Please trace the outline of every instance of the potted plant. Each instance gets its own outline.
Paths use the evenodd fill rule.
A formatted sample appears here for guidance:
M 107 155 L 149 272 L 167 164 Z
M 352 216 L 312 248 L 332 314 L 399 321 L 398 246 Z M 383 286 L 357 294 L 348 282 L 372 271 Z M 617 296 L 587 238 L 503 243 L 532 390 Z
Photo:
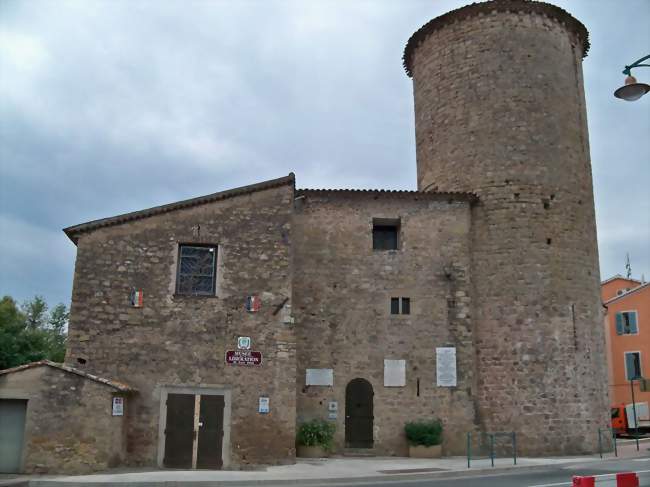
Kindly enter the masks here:
M 409 447 L 409 456 L 417 458 L 437 458 L 441 457 L 442 451 L 442 433 L 443 429 L 441 421 L 438 419 L 433 420 L 425 420 L 410 422 L 405 425 L 405 431 Z
M 332 448 L 332 442 L 336 426 L 332 423 L 324 420 L 315 419 L 301 424 L 298 429 L 297 436 L 297 456 L 311 458 L 320 458 L 325 457 Z

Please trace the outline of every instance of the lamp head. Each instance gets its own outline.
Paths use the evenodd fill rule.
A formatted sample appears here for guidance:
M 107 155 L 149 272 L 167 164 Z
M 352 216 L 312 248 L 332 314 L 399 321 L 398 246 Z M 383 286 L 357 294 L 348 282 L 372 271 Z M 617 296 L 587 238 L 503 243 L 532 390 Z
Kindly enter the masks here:
M 632 76 L 628 75 L 625 80 L 625 85 L 619 88 L 614 92 L 614 96 L 618 98 L 622 99 L 626 101 L 636 101 L 644 95 L 650 90 L 650 85 L 643 83 L 638 83 L 636 79 Z

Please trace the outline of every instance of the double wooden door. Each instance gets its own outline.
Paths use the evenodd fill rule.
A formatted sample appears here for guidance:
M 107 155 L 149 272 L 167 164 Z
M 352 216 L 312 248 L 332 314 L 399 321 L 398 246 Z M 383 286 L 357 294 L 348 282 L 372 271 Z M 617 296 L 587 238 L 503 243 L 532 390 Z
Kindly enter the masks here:
M 185 469 L 194 468 L 219 469 L 222 467 L 222 454 L 224 397 L 220 395 L 170 394 L 167 397 L 167 410 L 165 434 L 165 443 L 164 466 L 170 468 L 181 468 Z

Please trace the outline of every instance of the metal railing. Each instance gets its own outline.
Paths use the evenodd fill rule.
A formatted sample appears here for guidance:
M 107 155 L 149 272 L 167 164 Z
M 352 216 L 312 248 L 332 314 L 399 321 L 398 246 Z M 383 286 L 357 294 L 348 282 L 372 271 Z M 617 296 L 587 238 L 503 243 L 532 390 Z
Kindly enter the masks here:
M 517 436 L 516 432 L 488 432 L 484 433 L 472 432 L 467 432 L 466 439 L 467 469 L 471 469 L 472 461 L 489 459 L 491 467 L 495 467 L 495 459 L 500 458 L 512 458 L 513 464 L 517 466 Z M 605 454 L 613 451 L 614 455 L 618 458 L 618 447 L 616 431 L 611 428 L 598 428 L 598 452 L 601 459 L 603 459 Z M 635 435 L 637 450 L 639 449 L 639 436 Z
M 618 453 L 616 432 L 611 428 L 598 428 L 598 435 L 599 455 L 602 460 L 603 458 L 603 453 L 607 451 L 611 451 L 611 449 L 605 446 L 603 440 L 608 439 L 613 447 L 614 453 L 616 457 L 618 457 Z
M 495 460 L 497 457 L 497 452 L 511 451 L 507 458 L 512 457 L 513 465 L 517 465 L 517 441 L 516 432 L 499 432 L 477 433 L 467 432 L 467 469 L 471 468 L 472 459 L 485 458 L 490 458 L 491 467 L 495 467 Z

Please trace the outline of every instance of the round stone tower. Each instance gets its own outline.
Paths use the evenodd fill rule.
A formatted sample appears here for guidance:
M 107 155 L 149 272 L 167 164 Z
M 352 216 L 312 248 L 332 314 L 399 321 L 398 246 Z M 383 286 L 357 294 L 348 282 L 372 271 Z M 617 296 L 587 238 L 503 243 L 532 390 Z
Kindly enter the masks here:
M 557 6 L 525 0 L 497 0 L 466 6 L 429 21 L 410 38 L 404 52 L 404 65 L 414 85 L 418 188 L 423 191 L 470 191 L 480 196 L 473 212 L 472 245 L 473 319 L 476 354 L 475 391 L 478 427 L 485 432 L 517 431 L 519 452 L 530 455 L 588 453 L 598 450 L 598 429 L 609 425 L 608 391 L 594 206 L 581 61 L 589 47 L 587 29 L 577 20 Z

